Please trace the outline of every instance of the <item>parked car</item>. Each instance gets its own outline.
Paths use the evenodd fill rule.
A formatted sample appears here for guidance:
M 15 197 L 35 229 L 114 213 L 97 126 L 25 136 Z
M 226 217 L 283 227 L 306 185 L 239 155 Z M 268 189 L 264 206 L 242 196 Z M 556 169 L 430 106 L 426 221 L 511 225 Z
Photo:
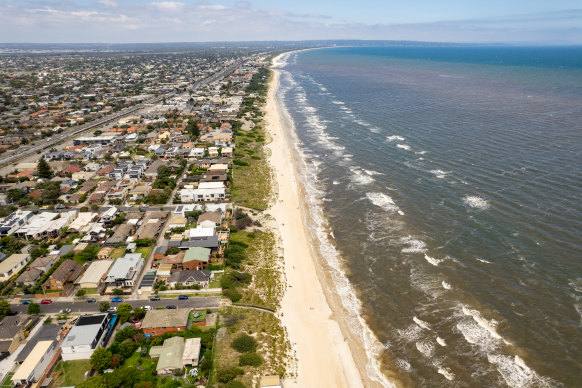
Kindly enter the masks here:
M 152 310 L 152 306 L 146 305 L 145 307 L 144 305 L 144 310 L 147 311 L 148 311 Z
M 41 299 L 41 304 L 51 304 L 52 302 L 52 300 L 50 299 L 43 299 L 42 301 Z
M 180 300 L 187 300 L 188 298 L 189 297 L 185 295 L 181 295 L 177 298 Z
M 22 304 L 25 305 L 27 305 L 31 303 L 31 300 L 22 300 Z
M 95 303 L 96 301 L 96 299 L 92 298 L 88 298 L 87 301 L 89 303 Z
M 150 301 L 159 301 L 160 299 L 160 297 L 158 296 L 151 296 L 150 299 Z
M 115 313 L 117 309 L 117 307 L 110 307 L 107 311 L 110 313 Z
M 167 304 L 166 309 L 177 309 L 177 306 L 175 305 L 168 305 Z
M 60 312 L 61 314 L 66 313 L 64 314 L 69 313 L 71 312 L 71 309 L 69 308 L 63 308 L 65 309 L 61 309 Z
M 110 301 L 116 303 L 122 302 L 123 299 L 120 297 L 115 297 Z

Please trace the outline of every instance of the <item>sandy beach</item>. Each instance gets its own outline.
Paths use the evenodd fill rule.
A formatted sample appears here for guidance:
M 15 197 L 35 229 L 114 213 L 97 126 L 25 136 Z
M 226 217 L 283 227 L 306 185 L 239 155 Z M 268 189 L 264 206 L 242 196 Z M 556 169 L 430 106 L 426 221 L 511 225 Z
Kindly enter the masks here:
M 285 272 L 288 287 L 282 302 L 281 311 L 284 315 L 282 321 L 287 330 L 292 346 L 297 355 L 297 378 L 289 378 L 284 383 L 286 387 L 363 387 L 362 378 L 347 341 L 338 324 L 332 317 L 332 312 L 326 299 L 316 269 L 316 261 L 311 252 L 301 212 L 300 194 L 297 185 L 291 152 L 283 131 L 283 125 L 275 97 L 279 74 L 276 70 L 270 84 L 266 110 L 267 130 L 274 140 L 268 145 L 271 151 L 269 162 L 273 169 L 278 195 L 276 202 L 268 212 L 276 219 L 284 250 Z

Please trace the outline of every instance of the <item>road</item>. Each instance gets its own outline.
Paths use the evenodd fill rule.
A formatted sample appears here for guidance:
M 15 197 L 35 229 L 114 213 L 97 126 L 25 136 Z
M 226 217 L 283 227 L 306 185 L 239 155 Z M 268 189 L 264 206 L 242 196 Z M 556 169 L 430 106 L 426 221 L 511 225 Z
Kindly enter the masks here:
M 123 303 L 128 303 L 135 307 L 142 307 L 148 305 L 154 308 L 159 307 L 164 307 L 168 305 L 175 305 L 179 308 L 202 309 L 206 308 L 215 309 L 219 308 L 221 298 L 217 296 L 215 297 L 191 297 L 187 300 L 179 300 L 176 298 L 163 298 L 159 301 L 141 300 L 124 300 Z M 89 303 L 85 301 L 67 302 L 55 302 L 45 305 L 41 305 L 41 314 L 51 314 L 58 313 L 65 308 L 70 308 L 72 313 L 92 313 L 99 312 L 100 300 L 95 303 Z M 12 304 L 11 307 L 14 312 L 26 313 L 27 305 L 20 304 L 16 305 Z M 109 298 L 109 302 L 111 307 L 119 305 L 119 303 L 112 303 Z

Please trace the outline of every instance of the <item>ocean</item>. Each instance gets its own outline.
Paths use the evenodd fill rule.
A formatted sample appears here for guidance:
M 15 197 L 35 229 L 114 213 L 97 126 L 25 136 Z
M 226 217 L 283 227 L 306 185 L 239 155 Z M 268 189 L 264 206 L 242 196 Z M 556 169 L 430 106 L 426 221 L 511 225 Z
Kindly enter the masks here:
M 281 76 L 276 96 L 294 151 L 308 214 L 306 220 L 323 270 L 334 282 L 327 291 L 339 296 L 346 312 L 342 318 L 364 345 L 370 360 L 364 373 L 385 386 L 390 386 L 388 376 L 406 386 L 435 387 L 573 387 L 582 385 L 582 47 L 363 47 L 313 50 L 284 54 L 276 66 Z

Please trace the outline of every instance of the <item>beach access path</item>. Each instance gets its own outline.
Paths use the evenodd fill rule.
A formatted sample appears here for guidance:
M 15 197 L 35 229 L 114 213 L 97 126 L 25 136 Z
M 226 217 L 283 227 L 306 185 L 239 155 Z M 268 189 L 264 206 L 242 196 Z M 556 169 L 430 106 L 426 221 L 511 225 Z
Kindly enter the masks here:
M 331 318 L 332 314 L 316 271 L 316 262 L 309 245 L 301 212 L 300 195 L 298 190 L 290 147 L 284 134 L 282 120 L 275 96 L 279 74 L 276 69 L 270 82 L 266 110 L 267 130 L 273 139 L 269 146 L 271 153 L 269 162 L 274 171 L 275 184 L 278 188 L 278 197 L 274 205 L 267 212 L 274 217 L 282 239 L 285 273 L 288 286 L 281 305 L 282 321 L 287 330 L 292 347 L 297 355 L 297 377 L 286 379 L 284 383 L 285 387 L 364 387 L 362 379 L 349 346 L 337 322 Z

